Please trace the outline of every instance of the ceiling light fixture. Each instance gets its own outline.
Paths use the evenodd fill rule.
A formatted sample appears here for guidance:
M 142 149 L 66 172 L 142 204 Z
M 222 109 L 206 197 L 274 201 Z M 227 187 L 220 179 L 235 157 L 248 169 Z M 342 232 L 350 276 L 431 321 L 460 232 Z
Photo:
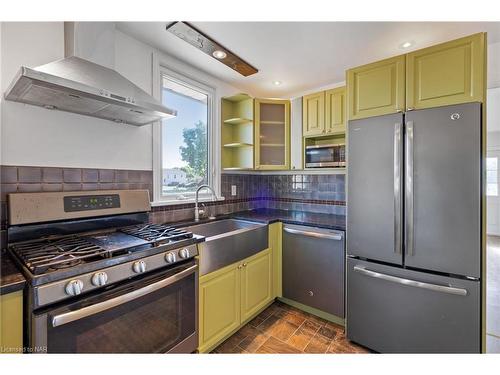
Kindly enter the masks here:
M 227 56 L 227 54 L 223 51 L 219 50 L 215 50 L 212 54 L 214 57 L 220 60 L 226 58 Z
M 186 22 L 177 21 L 167 25 L 166 30 L 176 36 L 208 55 L 216 59 L 220 62 L 244 76 L 246 77 L 258 72 L 258 70 L 254 67 L 222 45 L 197 29 L 192 25 Z
M 282 84 L 282 82 L 277 80 L 272 82 L 274 83 L 273 84 L 276 86 L 278 86 Z
M 400 48 L 405 49 L 406 49 L 414 45 L 414 42 L 408 41 L 405 42 L 400 45 Z

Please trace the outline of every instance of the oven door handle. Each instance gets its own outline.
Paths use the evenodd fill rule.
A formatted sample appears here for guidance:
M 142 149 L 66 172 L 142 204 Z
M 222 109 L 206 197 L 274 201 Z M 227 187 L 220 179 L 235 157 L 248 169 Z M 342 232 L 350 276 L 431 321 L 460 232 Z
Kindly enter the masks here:
M 52 326 L 56 327 L 84 318 L 115 307 L 131 301 L 170 285 L 194 273 L 197 269 L 199 265 L 194 265 L 170 277 L 131 292 L 105 301 L 94 305 L 89 306 L 73 311 L 54 316 L 52 319 Z

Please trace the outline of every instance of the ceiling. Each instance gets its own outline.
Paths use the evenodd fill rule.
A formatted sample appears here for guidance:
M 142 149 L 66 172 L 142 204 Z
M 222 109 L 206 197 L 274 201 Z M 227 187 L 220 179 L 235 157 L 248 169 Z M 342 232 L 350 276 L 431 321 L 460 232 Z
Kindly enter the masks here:
M 488 31 L 488 43 L 500 42 L 500 22 L 326 22 L 191 22 L 195 27 L 238 55 L 260 71 L 256 74 L 245 78 L 221 63 L 166 31 L 167 22 L 117 22 L 117 28 L 121 31 L 186 62 L 252 95 L 262 97 L 278 97 L 289 98 L 298 96 L 310 90 L 345 80 L 346 69 L 477 32 Z M 399 46 L 408 40 L 414 43 L 409 49 L 403 49 Z M 279 87 L 272 83 L 277 80 L 283 82 Z

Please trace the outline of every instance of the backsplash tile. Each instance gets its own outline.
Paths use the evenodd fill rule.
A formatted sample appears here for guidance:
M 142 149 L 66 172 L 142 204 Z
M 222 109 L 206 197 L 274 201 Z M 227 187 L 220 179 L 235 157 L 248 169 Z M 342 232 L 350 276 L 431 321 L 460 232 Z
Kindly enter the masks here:
M 253 174 L 236 174 L 224 173 L 221 177 L 221 192 L 225 200 L 214 202 L 203 202 L 208 215 L 220 215 L 254 208 L 271 208 L 297 210 L 345 215 L 345 175 L 318 175 L 296 174 L 265 175 L 257 173 Z M 152 198 L 153 182 L 152 171 L 123 170 L 80 168 L 29 167 L 1 166 L 1 179 L 2 228 L 6 227 L 6 194 L 14 192 L 62 191 L 79 191 L 125 189 L 148 189 Z M 151 222 L 161 223 L 192 220 L 194 216 L 194 203 L 180 203 L 175 205 L 153 207 L 150 217 Z M 236 196 L 231 195 L 231 185 L 236 185 Z

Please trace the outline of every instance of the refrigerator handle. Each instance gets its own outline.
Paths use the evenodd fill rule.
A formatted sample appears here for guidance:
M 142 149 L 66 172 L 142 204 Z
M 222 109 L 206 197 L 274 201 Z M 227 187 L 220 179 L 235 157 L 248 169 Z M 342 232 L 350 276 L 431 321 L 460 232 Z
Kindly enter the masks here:
M 409 120 L 406 124 L 405 143 L 405 163 L 406 161 L 405 170 L 406 173 L 405 178 L 405 214 L 406 212 L 405 221 L 405 243 L 406 253 L 408 256 L 412 256 L 414 252 L 414 174 L 414 122 Z
M 401 242 L 402 238 L 402 215 L 401 194 L 401 190 L 402 152 L 402 123 L 395 123 L 394 130 L 394 174 L 393 178 L 394 182 L 394 252 L 400 254 L 402 253 L 402 246 Z

